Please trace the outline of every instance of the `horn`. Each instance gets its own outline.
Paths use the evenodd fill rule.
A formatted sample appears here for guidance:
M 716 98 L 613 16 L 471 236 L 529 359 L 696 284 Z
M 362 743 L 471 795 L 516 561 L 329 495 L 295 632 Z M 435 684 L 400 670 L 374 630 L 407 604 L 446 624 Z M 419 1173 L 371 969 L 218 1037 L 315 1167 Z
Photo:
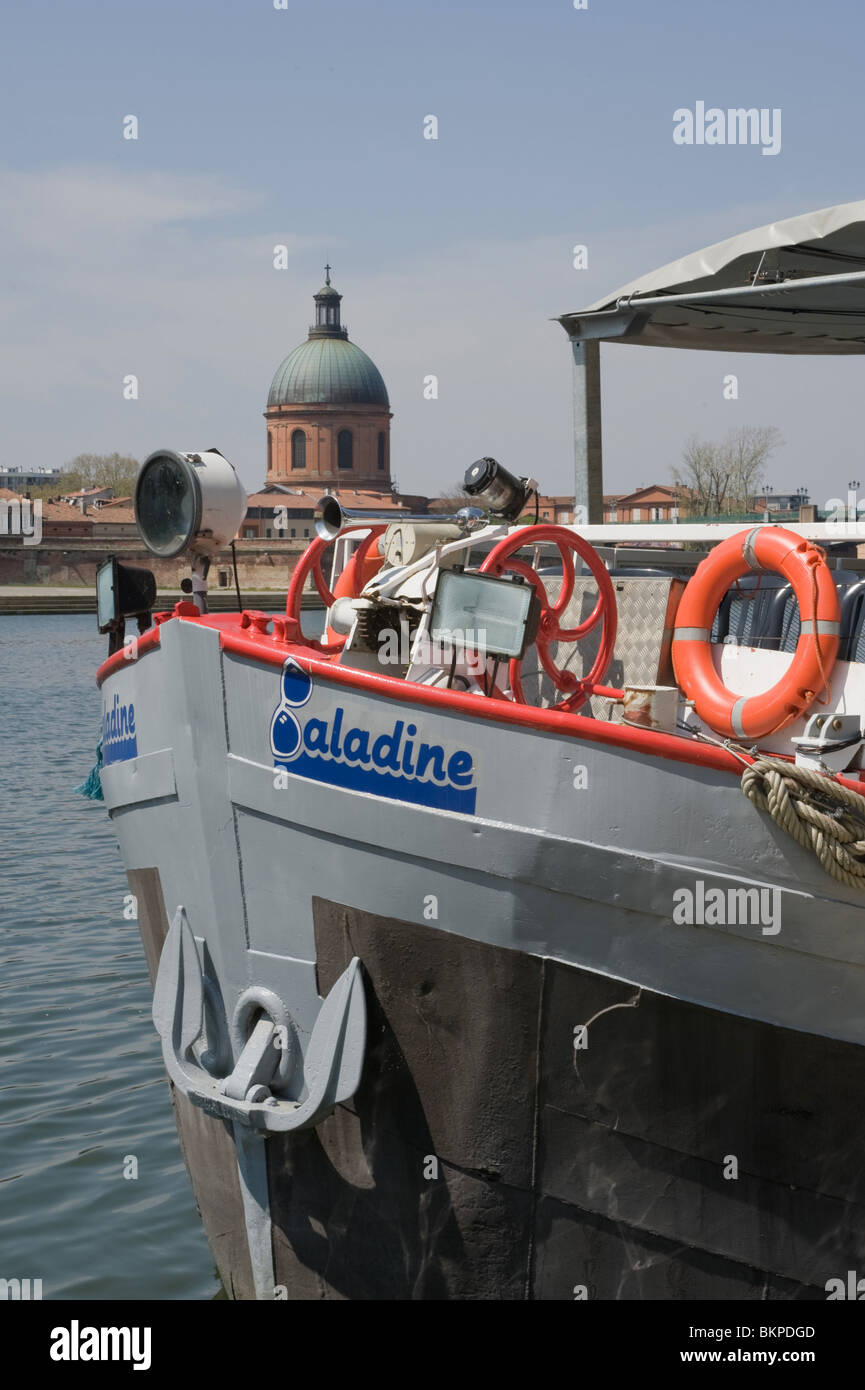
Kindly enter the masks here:
M 480 508 L 467 506 L 455 513 L 446 514 L 438 513 L 412 514 L 390 509 L 386 512 L 373 509 L 344 509 L 336 497 L 326 496 L 319 500 L 316 510 L 315 528 L 318 537 L 331 541 L 351 526 L 370 526 L 382 524 L 456 524 L 466 532 L 486 521 L 486 514 Z

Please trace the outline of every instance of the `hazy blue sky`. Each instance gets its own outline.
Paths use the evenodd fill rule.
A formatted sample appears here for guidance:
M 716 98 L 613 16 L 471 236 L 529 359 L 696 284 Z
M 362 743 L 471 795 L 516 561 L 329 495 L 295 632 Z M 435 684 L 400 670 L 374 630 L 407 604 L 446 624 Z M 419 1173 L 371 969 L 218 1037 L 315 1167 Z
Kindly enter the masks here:
M 693 0 L 590 0 L 587 12 L 564 0 L 528 3 L 292 0 L 280 11 L 271 0 L 4 2 L 0 35 L 0 254 L 0 465 L 58 465 L 82 451 L 147 453 L 156 446 L 221 447 L 251 487 L 263 480 L 265 394 L 278 363 L 305 335 L 327 257 L 352 336 L 381 367 L 393 408 L 393 471 L 404 490 L 439 491 L 482 452 L 538 477 L 548 492 L 572 489 L 570 357 L 566 336 L 551 316 L 586 304 L 654 266 L 764 222 L 864 196 L 862 93 L 863 11 L 851 0 L 697 3 Z M 688 433 L 716 436 L 741 423 L 776 424 L 787 442 L 769 471 L 776 488 L 807 485 L 820 500 L 865 474 L 861 445 L 864 360 L 793 361 L 609 347 L 603 349 L 605 489 L 666 480 Z M 673 111 L 696 103 L 782 109 L 782 152 L 766 158 L 758 147 L 681 147 L 673 143 Z M 723 401 L 722 377 L 736 369 L 741 399 Z M 132 372 L 140 379 L 139 400 L 124 401 L 121 381 Z M 439 400 L 424 401 L 421 383 L 429 372 L 439 377 Z M 137 142 L 123 139 L 122 119 L 133 113 L 141 123 Z M 589 270 L 572 269 L 571 247 L 589 246 Z M 272 269 L 276 243 L 290 246 L 289 269 Z M 423 117 L 438 116 L 439 140 L 423 139 Z

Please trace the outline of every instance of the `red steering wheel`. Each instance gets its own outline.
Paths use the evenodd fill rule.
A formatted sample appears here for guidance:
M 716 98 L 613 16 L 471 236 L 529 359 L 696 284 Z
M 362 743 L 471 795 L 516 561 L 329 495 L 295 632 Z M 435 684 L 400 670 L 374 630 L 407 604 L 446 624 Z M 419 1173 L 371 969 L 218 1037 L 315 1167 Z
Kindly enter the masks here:
M 613 656 L 617 626 L 617 609 L 613 586 L 606 567 L 589 543 L 573 532 L 554 525 L 536 525 L 523 529 L 499 542 L 480 567 L 480 572 L 500 576 L 506 569 L 519 574 L 533 585 L 541 601 L 542 609 L 538 631 L 535 641 L 541 666 L 558 690 L 565 693 L 565 698 L 551 707 L 574 712 L 580 708 L 605 676 Z M 552 642 L 577 642 L 595 628 L 599 621 L 603 622 L 600 644 L 594 663 L 587 675 L 580 677 L 555 665 L 549 650 Z M 576 553 L 588 566 L 598 585 L 598 599 L 590 615 L 576 628 L 563 628 L 559 623 L 574 593 L 575 571 L 572 552 Z M 514 557 L 519 550 L 546 541 L 555 543 L 561 557 L 563 570 L 562 589 L 555 603 L 550 603 L 543 581 L 530 564 Z M 515 702 L 526 704 L 521 680 L 521 660 L 512 658 L 509 664 L 510 687 Z
M 323 578 L 322 561 L 326 550 L 333 544 L 333 540 L 318 537 L 305 550 L 292 575 L 286 601 L 286 616 L 296 624 L 296 633 L 302 637 L 301 618 L 303 592 L 310 573 L 319 596 L 327 609 L 331 607 L 336 598 Z M 369 523 L 358 523 L 345 527 L 340 533 L 340 537 L 350 532 L 369 529 L 369 535 L 362 540 L 351 558 L 355 572 L 359 577 L 363 572 L 363 562 L 372 546 L 387 528 L 383 525 L 369 528 Z M 335 637 L 327 644 L 328 653 L 341 650 L 346 640 L 345 636 Z

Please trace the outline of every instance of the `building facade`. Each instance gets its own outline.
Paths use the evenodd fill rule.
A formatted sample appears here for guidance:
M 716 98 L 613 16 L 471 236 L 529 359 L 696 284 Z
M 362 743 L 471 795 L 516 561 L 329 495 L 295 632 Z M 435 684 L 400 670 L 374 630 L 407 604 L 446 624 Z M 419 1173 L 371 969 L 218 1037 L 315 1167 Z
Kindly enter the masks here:
M 628 494 L 606 494 L 603 499 L 603 521 L 613 523 L 666 522 L 678 520 L 681 489 L 664 485 L 655 484 L 637 489 Z
M 31 488 L 40 488 L 49 486 L 58 480 L 61 475 L 61 468 L 15 469 L 1 468 L 0 473 L 0 488 L 6 489 L 17 494 L 24 494 Z
M 538 499 L 538 518 L 540 522 L 562 525 L 573 525 L 575 521 L 575 499 L 573 495 L 552 495 L 548 496 L 540 495 Z M 532 501 L 526 509 L 526 515 L 532 514 L 534 504 Z
M 114 498 L 113 488 L 92 486 L 66 494 L 62 494 L 59 500 L 79 508 L 82 513 Z

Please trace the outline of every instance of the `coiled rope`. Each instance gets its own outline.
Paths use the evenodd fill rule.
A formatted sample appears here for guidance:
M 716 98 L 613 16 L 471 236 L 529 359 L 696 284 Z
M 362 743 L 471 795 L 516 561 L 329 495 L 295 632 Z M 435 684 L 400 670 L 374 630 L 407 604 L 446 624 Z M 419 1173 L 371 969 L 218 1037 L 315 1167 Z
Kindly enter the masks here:
M 779 759 L 760 757 L 744 769 L 741 780 L 742 791 L 756 807 L 768 813 L 777 824 L 804 848 L 813 852 L 826 872 L 850 887 L 865 891 L 865 797 L 849 789 L 829 775 Z

